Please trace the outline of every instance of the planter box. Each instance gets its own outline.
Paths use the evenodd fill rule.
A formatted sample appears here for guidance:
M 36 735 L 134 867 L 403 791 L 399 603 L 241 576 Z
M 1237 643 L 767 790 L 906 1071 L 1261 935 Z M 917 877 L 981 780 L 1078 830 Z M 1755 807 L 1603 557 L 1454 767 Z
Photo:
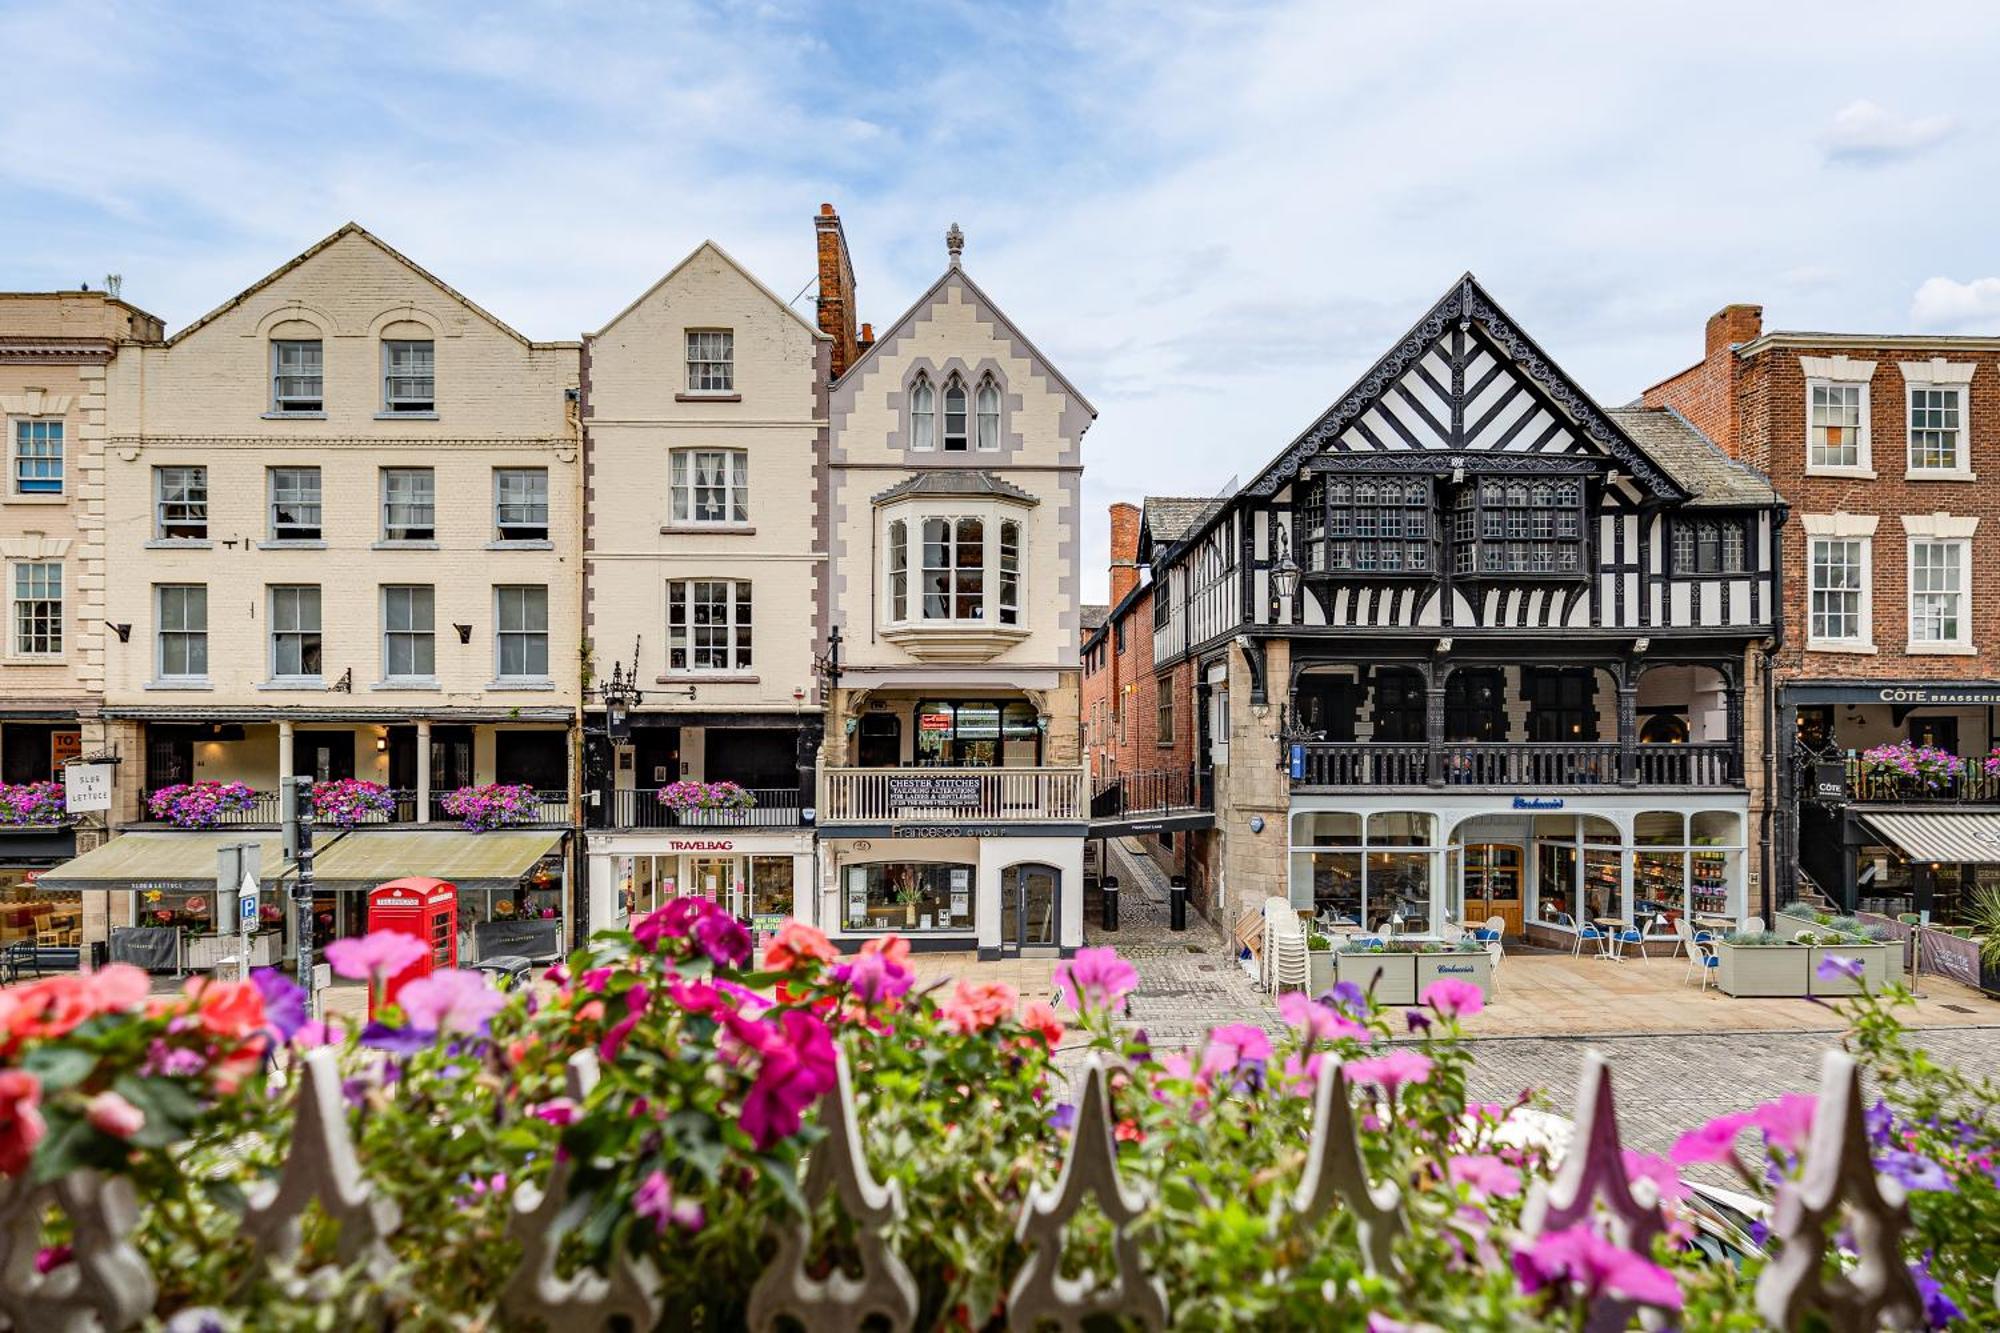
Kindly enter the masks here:
M 203 971 L 214 969 L 226 958 L 239 956 L 242 942 L 241 935 L 192 935 L 185 938 L 186 951 L 183 964 L 188 970 Z M 250 963 L 254 967 L 276 966 L 281 938 L 278 931 L 253 934 Z
M 1419 997 L 1432 982 L 1445 978 L 1470 982 L 1478 986 L 1483 998 L 1491 1000 L 1495 989 L 1491 956 L 1484 951 L 1477 953 L 1454 952 L 1435 954 L 1416 955 L 1416 989 Z
M 1367 993 L 1373 986 L 1373 1000 L 1378 1005 L 1410 1005 L 1416 1002 L 1416 966 L 1418 955 L 1407 953 L 1342 953 L 1335 956 L 1337 980 L 1354 984 Z
M 1309 994 L 1315 996 L 1321 995 L 1333 987 L 1337 980 L 1336 955 L 1330 950 L 1309 953 Z
M 1719 942 L 1714 945 L 1718 956 L 1717 984 L 1725 994 L 1743 997 L 1803 997 L 1808 995 L 1811 949 L 1793 944 L 1746 946 Z
M 1810 945 L 1807 950 L 1810 956 L 1808 975 L 1809 995 L 1821 997 L 1850 996 L 1860 994 L 1864 985 L 1868 991 L 1880 993 L 1890 978 L 1888 955 L 1895 953 L 1900 960 L 1900 946 L 1877 944 Z M 1858 959 L 1863 965 L 1863 974 L 1859 982 L 1843 978 L 1824 980 L 1819 977 L 1818 968 L 1821 960 L 1829 956 Z

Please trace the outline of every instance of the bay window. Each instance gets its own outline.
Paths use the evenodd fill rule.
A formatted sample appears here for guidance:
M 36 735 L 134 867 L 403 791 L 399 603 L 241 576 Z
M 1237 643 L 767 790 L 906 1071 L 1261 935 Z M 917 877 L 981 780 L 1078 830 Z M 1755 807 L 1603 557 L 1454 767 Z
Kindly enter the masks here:
M 923 620 L 974 620 L 983 618 L 985 593 L 984 519 L 969 516 L 954 518 L 927 518 L 922 521 L 922 546 L 920 576 Z

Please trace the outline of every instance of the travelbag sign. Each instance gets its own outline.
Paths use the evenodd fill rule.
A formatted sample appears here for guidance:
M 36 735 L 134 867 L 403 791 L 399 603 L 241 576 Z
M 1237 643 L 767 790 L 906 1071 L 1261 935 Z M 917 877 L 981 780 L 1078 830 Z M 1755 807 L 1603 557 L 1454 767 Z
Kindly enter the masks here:
M 954 807 L 978 807 L 981 797 L 981 782 L 978 777 L 956 776 L 911 776 L 888 778 L 889 800 L 892 809 Z

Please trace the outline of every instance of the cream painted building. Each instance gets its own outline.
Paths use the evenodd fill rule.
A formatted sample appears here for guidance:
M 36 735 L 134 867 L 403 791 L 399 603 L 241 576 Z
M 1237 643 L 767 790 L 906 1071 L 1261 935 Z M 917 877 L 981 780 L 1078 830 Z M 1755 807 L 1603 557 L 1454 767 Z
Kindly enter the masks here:
M 832 343 L 714 243 L 707 241 L 599 331 L 584 339 L 587 632 L 599 684 L 585 717 L 591 923 L 616 925 L 681 893 L 701 893 L 767 928 L 792 913 L 796 887 L 811 883 L 814 838 L 806 816 L 822 715 L 812 668 L 824 591 L 817 501 L 825 450 L 825 386 Z M 744 811 L 675 810 L 659 799 L 675 782 L 727 782 L 747 788 L 756 804 Z M 640 695 L 608 718 L 601 686 L 615 667 Z
M 963 271 L 955 226 L 944 275 L 832 386 L 827 499 L 831 625 L 839 634 L 841 676 L 830 700 L 820 776 L 821 891 L 807 908 L 822 928 L 848 943 L 889 930 L 911 937 L 919 948 L 978 949 L 985 956 L 1074 950 L 1082 941 L 1082 851 L 1089 810 L 1079 747 L 1079 568 L 1081 441 L 1095 411 Z
M 159 338 L 160 321 L 103 291 L 0 293 L 0 428 L 4 428 L 5 472 L 0 482 L 0 590 L 4 590 L 5 621 L 0 640 L 0 783 L 12 785 L 61 780 L 64 761 L 103 747 L 98 710 L 104 687 L 103 447 L 106 424 L 106 379 L 111 362 L 133 341 Z M 80 896 L 44 890 L 34 882 L 40 873 L 102 837 L 101 819 L 90 815 L 86 827 L 0 827 L 0 944 L 30 935 L 61 948 L 80 933 Z
M 361 890 L 385 868 L 459 881 L 462 931 L 474 921 L 568 912 L 560 833 L 575 821 L 573 731 L 583 678 L 578 344 L 532 342 L 361 228 L 351 223 L 167 340 L 127 349 L 111 366 L 102 489 L 106 535 L 104 706 L 107 739 L 121 757 L 116 814 L 131 838 L 164 836 L 147 798 L 161 789 L 208 780 L 246 784 L 255 804 L 229 822 L 272 827 L 283 775 L 382 783 L 395 806 L 366 831 L 326 834 L 321 859 L 321 931 L 348 934 L 362 927 Z M 453 790 L 498 782 L 535 788 L 534 824 L 559 831 L 515 874 L 449 839 L 381 843 L 418 826 L 457 827 L 445 803 Z M 140 904 L 200 912 L 224 905 L 187 903 L 203 875 L 165 873 Z M 172 853 L 203 869 L 185 844 Z M 80 861 L 63 873 L 95 873 Z

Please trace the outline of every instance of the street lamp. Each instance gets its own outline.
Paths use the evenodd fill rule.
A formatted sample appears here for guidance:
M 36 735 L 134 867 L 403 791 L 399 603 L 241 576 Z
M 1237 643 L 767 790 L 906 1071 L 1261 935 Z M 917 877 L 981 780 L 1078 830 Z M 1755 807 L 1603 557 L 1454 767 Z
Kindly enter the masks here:
M 1272 589 L 1277 598 L 1289 602 L 1298 591 L 1302 574 L 1302 570 L 1290 551 L 1286 529 L 1280 525 L 1277 529 L 1278 551 L 1271 570 Z
M 620 663 L 614 662 L 610 677 L 599 684 L 598 693 L 606 708 L 607 734 L 616 741 L 630 736 L 630 710 L 643 700 L 643 692 L 638 686 L 639 640 L 635 639 L 633 666 L 628 675 Z

